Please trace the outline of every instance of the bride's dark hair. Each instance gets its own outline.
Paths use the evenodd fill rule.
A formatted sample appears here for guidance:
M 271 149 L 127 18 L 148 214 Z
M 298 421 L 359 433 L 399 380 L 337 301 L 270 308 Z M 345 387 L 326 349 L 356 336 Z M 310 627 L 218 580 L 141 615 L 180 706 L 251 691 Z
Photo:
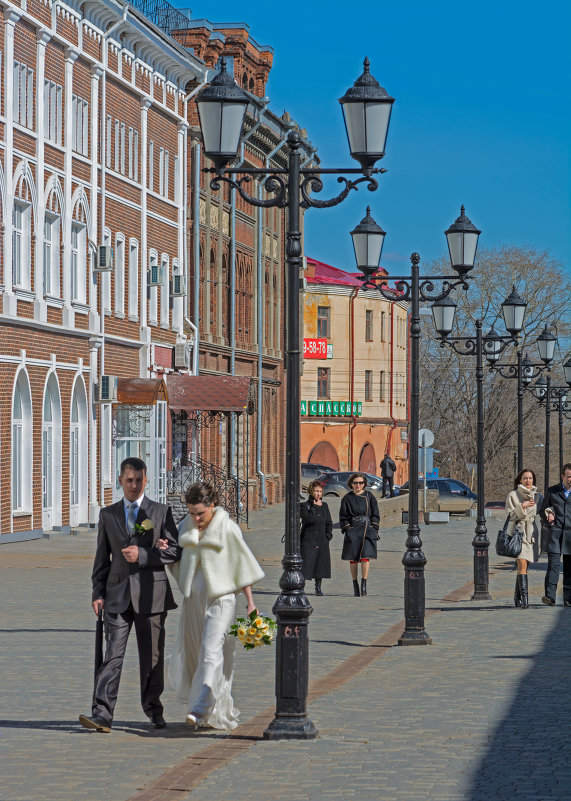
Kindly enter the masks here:
M 217 491 L 213 485 L 207 482 L 197 482 L 188 487 L 185 494 L 185 499 L 186 503 L 191 505 L 202 504 L 206 506 L 212 505 L 217 506 L 220 504 L 220 497 Z

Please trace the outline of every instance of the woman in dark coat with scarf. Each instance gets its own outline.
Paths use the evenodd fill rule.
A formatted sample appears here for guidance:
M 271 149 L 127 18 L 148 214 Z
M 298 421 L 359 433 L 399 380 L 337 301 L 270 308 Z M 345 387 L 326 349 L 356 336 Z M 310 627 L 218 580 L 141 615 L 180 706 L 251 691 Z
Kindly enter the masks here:
M 369 559 L 377 559 L 377 544 L 380 519 L 377 501 L 370 491 L 366 490 L 367 480 L 363 473 L 356 472 L 351 475 L 348 482 L 348 486 L 351 491 L 344 496 L 341 502 L 339 517 L 341 529 L 344 535 L 342 554 L 342 559 L 350 562 L 350 569 L 353 582 L 354 596 L 367 595 L 367 580 L 369 569 Z M 359 562 L 361 566 L 361 587 L 359 591 L 358 574 Z
M 331 578 L 331 567 L 329 542 L 332 538 L 332 521 L 328 506 L 322 499 L 323 491 L 323 485 L 317 480 L 311 482 L 308 489 L 309 499 L 300 505 L 301 529 L 300 539 L 303 562 L 303 572 L 305 579 L 315 579 L 315 594 L 319 596 L 323 595 L 321 587 L 322 578 Z

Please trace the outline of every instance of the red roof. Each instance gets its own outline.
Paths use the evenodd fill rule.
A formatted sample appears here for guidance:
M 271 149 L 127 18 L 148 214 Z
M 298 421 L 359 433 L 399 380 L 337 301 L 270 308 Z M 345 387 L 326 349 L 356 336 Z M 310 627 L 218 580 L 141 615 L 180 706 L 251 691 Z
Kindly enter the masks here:
M 315 259 L 308 257 L 307 262 L 310 274 L 306 277 L 309 284 L 326 284 L 356 286 L 361 287 L 364 282 L 357 277 L 362 273 L 350 273 L 319 261 Z M 381 268 L 380 273 L 387 275 L 385 270 Z

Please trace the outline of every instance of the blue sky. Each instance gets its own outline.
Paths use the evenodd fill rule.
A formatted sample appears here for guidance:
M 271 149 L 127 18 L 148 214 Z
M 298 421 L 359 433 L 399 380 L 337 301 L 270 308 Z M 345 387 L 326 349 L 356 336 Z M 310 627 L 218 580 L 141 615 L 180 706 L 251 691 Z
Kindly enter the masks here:
M 308 133 L 325 167 L 355 167 L 349 155 L 338 99 L 362 72 L 363 58 L 369 56 L 372 73 L 395 99 L 385 158 L 380 164 L 388 170 L 375 194 L 362 188 L 337 208 L 311 211 L 306 214 L 305 254 L 345 269 L 355 269 L 350 234 L 370 203 L 374 218 L 387 230 L 382 263 L 392 275 L 407 269 L 409 254 L 417 250 L 426 261 L 446 254 L 444 231 L 457 216 L 462 202 L 471 220 L 483 231 L 479 246 L 523 245 L 547 251 L 571 273 L 571 220 L 569 154 L 571 139 L 571 45 L 571 4 L 566 0 L 546 0 L 542 3 L 482 0 L 478 3 L 436 2 L 363 2 L 354 6 L 332 2 L 240 4 L 221 0 L 215 3 L 195 0 L 191 16 L 218 22 L 246 22 L 255 41 L 274 47 L 274 63 L 268 87 L 272 110 L 280 115 L 286 109 Z

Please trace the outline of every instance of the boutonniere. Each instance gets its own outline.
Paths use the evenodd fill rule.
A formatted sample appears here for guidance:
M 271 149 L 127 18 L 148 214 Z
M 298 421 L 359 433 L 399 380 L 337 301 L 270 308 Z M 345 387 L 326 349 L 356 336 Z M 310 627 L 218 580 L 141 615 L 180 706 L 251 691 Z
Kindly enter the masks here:
M 134 532 L 139 535 L 143 536 L 145 535 L 154 528 L 154 523 L 150 519 L 146 519 L 139 523 L 135 523 Z

